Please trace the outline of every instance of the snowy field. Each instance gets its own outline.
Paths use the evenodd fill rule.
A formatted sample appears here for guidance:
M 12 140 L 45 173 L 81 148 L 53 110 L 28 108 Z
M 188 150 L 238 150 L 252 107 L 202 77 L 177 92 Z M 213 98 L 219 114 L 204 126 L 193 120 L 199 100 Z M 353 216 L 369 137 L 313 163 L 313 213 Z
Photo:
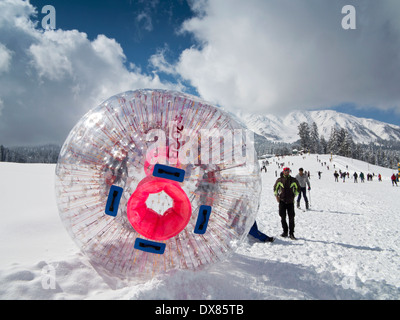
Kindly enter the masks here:
M 198 272 L 178 271 L 168 275 L 162 275 L 145 282 L 140 280 L 128 282 L 99 276 L 66 232 L 59 218 L 54 193 L 54 165 L 0 163 L 1 222 L 0 227 L 0 299 L 231 299 L 235 300 L 282 299 L 400 299 L 400 219 L 399 210 L 400 188 L 392 187 L 390 180 L 392 170 L 369 165 L 363 162 L 342 157 L 334 157 L 331 163 L 328 155 L 317 156 L 330 166 L 329 170 L 318 161 L 316 155 L 283 157 L 281 159 L 272 158 L 267 173 L 262 172 L 263 188 L 260 208 L 257 219 L 260 230 L 271 236 L 277 237 L 274 243 L 259 243 L 249 236 L 238 250 L 225 261 Z M 275 161 L 284 162 L 297 173 L 299 166 L 311 172 L 311 211 L 296 210 L 296 241 L 280 237 L 281 229 L 278 206 L 272 192 L 276 171 L 280 172 Z M 354 183 L 352 177 L 353 171 L 383 175 L 382 183 L 375 177 L 373 181 Z M 348 168 L 351 178 L 343 182 L 333 182 L 334 163 L 337 170 Z M 55 275 L 55 284 L 48 283 L 49 275 Z M 319 181 L 317 173 L 322 170 L 322 177 Z

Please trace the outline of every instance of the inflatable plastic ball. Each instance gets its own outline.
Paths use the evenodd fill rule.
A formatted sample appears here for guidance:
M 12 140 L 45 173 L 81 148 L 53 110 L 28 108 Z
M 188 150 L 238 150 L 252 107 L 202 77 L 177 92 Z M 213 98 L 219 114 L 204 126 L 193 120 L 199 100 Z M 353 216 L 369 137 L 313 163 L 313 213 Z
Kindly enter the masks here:
M 60 217 L 69 234 L 98 270 L 120 278 L 149 277 L 176 269 L 198 269 L 220 261 L 233 251 L 247 235 L 255 220 L 261 189 L 261 182 L 252 132 L 246 130 L 226 112 L 193 96 L 172 91 L 158 90 L 136 90 L 115 95 L 88 112 L 74 127 L 63 145 L 56 168 L 56 194 Z

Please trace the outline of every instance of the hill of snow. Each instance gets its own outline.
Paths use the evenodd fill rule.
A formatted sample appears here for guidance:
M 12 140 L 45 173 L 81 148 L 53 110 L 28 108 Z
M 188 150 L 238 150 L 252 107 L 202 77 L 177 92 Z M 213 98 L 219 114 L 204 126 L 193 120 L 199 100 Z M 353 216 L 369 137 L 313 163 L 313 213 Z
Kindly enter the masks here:
M 242 113 L 237 115 L 245 124 L 248 128 L 272 141 L 291 143 L 299 140 L 298 131 L 298 125 L 303 122 L 307 122 L 310 126 L 314 122 L 316 123 L 319 131 L 319 136 L 323 135 L 326 140 L 330 138 L 331 130 L 334 127 L 347 129 L 352 136 L 355 143 L 367 143 L 376 141 L 379 138 L 385 140 L 400 140 L 400 127 L 371 119 L 361 118 L 331 110 L 321 110 L 319 111 L 294 111 L 283 117 L 279 117 L 272 115 L 258 115 Z
M 149 281 L 137 280 L 129 282 L 117 279 L 100 277 L 66 232 L 59 218 L 54 193 L 54 165 L 0 163 L 0 193 L 2 198 L 0 233 L 0 299 L 232 299 L 236 300 L 281 299 L 400 299 L 400 216 L 398 212 L 399 187 L 392 187 L 390 180 L 391 170 L 374 166 L 363 162 L 342 157 L 334 157 L 331 163 L 328 155 L 315 155 L 271 158 L 267 173 L 262 172 L 263 194 L 257 220 L 260 230 L 271 236 L 277 237 L 275 243 L 259 243 L 250 237 L 225 261 L 198 272 L 180 271 L 158 276 Z M 281 229 L 278 206 L 272 192 L 272 187 L 279 171 L 277 163 L 284 163 L 296 172 L 300 166 L 311 173 L 311 211 L 296 210 L 296 241 L 280 237 Z M 345 170 L 347 165 L 351 177 L 354 171 L 368 173 L 382 174 L 383 181 L 374 180 L 355 184 L 351 178 L 345 182 L 334 182 L 333 168 Z M 55 276 L 55 285 L 50 287 L 46 280 L 52 270 Z M 319 181 L 316 172 L 320 170 L 323 175 Z

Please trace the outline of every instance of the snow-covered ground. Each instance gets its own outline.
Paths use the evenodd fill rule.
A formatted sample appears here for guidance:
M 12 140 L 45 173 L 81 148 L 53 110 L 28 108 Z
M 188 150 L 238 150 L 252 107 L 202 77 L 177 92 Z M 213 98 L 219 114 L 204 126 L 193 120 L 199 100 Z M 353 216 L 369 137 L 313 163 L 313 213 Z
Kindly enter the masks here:
M 330 171 L 317 160 L 317 155 L 272 158 L 267 173 L 262 172 L 263 190 L 260 209 L 257 220 L 261 231 L 278 238 L 274 243 L 259 243 L 249 236 L 238 250 L 225 261 L 211 266 L 203 271 L 177 271 L 171 274 L 158 276 L 149 281 L 136 280 L 130 282 L 102 277 L 96 272 L 66 232 L 59 218 L 54 193 L 54 165 L 0 163 L 0 216 L 0 299 L 250 299 L 400 299 L 400 217 L 398 211 L 400 188 L 392 187 L 390 180 L 392 170 L 369 165 L 363 162 L 342 157 L 334 157 L 331 163 L 328 155 L 318 155 L 319 159 L 329 165 Z M 280 237 L 281 227 L 277 204 L 272 192 L 272 187 L 275 181 L 275 171 L 280 172 L 275 162 L 285 162 L 296 174 L 299 167 L 311 172 L 311 211 L 296 210 L 296 241 Z M 337 170 L 345 170 L 347 165 L 351 176 L 355 172 L 382 174 L 382 183 L 375 177 L 373 181 L 354 183 L 352 179 L 334 182 L 334 163 Z M 322 179 L 318 179 L 317 170 L 322 170 Z

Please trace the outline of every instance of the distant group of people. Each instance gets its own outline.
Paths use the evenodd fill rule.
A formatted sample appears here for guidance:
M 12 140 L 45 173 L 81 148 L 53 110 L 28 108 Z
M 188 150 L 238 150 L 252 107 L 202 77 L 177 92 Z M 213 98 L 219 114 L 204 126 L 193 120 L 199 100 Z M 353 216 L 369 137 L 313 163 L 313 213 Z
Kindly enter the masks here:
M 335 170 L 334 174 L 333 174 L 335 178 L 335 182 L 338 182 L 338 178 L 340 174 L 341 180 L 342 178 L 344 183 L 347 176 L 348 179 L 350 175 L 350 173 L 348 172 L 343 172 L 340 170 L 339 169 L 339 173 Z M 353 175 L 354 181 L 354 183 L 358 183 L 358 178 L 360 178 L 360 180 L 363 184 L 365 181 L 365 176 L 363 172 L 360 172 L 359 176 L 355 171 Z M 367 176 L 369 178 L 367 179 L 372 181 L 372 175 L 368 174 Z
M 336 169 L 334 173 L 335 182 L 338 182 L 339 176 L 340 176 L 344 183 L 347 176 L 348 179 L 350 175 L 349 172 L 343 172 L 339 169 L 339 173 Z M 360 180 L 363 184 L 365 181 L 365 176 L 363 172 L 359 172 L 361 173 L 359 174 L 356 172 L 353 173 L 354 183 L 358 183 L 358 178 L 360 178 Z M 397 183 L 399 179 L 399 174 L 394 174 L 391 176 L 392 186 L 396 185 L 397 187 Z M 367 176 L 367 181 L 373 181 L 373 177 L 376 175 L 368 173 Z M 378 181 L 382 181 L 382 175 L 378 173 Z

